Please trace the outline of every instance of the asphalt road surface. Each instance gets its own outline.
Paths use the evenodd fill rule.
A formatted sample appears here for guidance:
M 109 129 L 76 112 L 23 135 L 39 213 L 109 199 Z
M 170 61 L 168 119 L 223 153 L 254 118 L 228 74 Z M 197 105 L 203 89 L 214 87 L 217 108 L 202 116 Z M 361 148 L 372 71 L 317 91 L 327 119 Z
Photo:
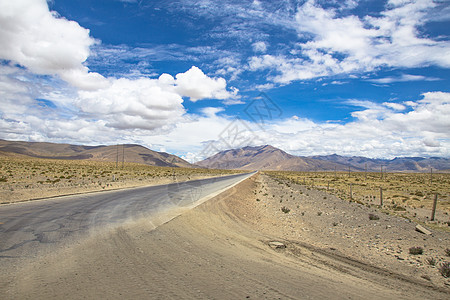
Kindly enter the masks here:
M 10 263 L 14 264 L 18 260 L 35 257 L 38 253 L 46 250 L 51 251 L 53 245 L 61 245 L 68 241 L 73 242 L 76 238 L 105 227 L 121 225 L 129 221 L 144 218 L 152 219 L 174 209 L 192 207 L 206 197 L 210 196 L 228 188 L 253 174 L 247 173 L 164 185 L 135 188 L 116 191 L 108 191 L 79 195 L 67 196 L 0 206 L 0 266 Z

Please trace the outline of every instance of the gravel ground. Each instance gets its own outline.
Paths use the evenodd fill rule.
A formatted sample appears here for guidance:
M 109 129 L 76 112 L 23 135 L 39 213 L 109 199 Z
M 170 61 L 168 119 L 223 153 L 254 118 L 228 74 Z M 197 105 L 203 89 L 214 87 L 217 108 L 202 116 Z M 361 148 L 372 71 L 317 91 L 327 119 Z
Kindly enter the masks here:
M 450 279 L 443 277 L 440 273 L 439 268 L 443 262 L 450 262 L 450 258 L 446 253 L 446 249 L 450 249 L 450 232 L 432 231 L 432 235 L 426 235 L 415 230 L 416 224 L 407 219 L 386 214 L 376 208 L 342 200 L 323 191 L 319 191 L 303 186 L 286 182 L 281 182 L 270 177 L 264 175 L 259 177 L 254 193 L 257 199 L 251 208 L 258 210 L 259 214 L 265 218 L 264 222 L 253 221 L 262 231 L 275 229 L 284 239 L 298 241 L 326 249 L 331 249 L 337 253 L 381 267 L 399 271 L 404 274 L 445 287 L 450 286 Z M 411 247 L 420 247 L 424 250 L 422 255 L 413 255 L 408 252 Z M 435 260 L 434 266 L 429 263 L 430 258 Z M 379 220 L 370 220 L 369 215 L 374 218 Z

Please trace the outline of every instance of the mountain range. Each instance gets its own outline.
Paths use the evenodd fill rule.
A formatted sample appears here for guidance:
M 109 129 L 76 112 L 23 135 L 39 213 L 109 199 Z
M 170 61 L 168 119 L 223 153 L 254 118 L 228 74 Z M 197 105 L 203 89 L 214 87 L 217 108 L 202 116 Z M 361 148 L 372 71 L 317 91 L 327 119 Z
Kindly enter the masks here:
M 383 166 L 383 171 L 412 172 L 429 172 L 431 168 L 437 171 L 446 171 L 450 170 L 450 159 L 433 157 L 431 158 L 407 157 L 397 158 L 391 160 L 385 159 L 374 159 L 354 156 L 350 157 L 342 156 L 336 154 L 324 156 L 309 156 L 307 157 L 291 155 L 282 150 L 269 145 L 253 147 L 245 147 L 238 149 L 233 149 L 220 152 L 196 164 L 203 167 L 210 168 L 232 169 L 253 170 L 275 170 L 298 171 L 348 171 L 349 167 L 353 171 L 363 171 L 367 168 L 368 171 L 379 171 Z
M 24 156 L 37 158 L 56 159 L 79 160 L 88 160 L 120 162 L 124 161 L 129 162 L 140 163 L 154 166 L 183 167 L 191 168 L 195 166 L 177 156 L 163 152 L 154 151 L 142 146 L 134 144 L 128 144 L 108 146 L 88 146 L 39 142 L 6 141 L 0 139 L 0 155 L 17 156 Z
M 382 166 L 385 171 L 408 172 L 429 172 L 431 168 L 435 171 L 450 172 L 450 159 L 434 157 L 429 158 L 411 157 L 395 158 L 391 160 L 385 159 L 374 159 L 356 156 L 348 157 L 334 154 L 323 156 L 296 156 L 289 154 L 282 150 L 269 145 L 233 149 L 220 152 L 202 161 L 192 164 L 177 156 L 163 152 L 157 152 L 136 144 L 128 144 L 108 146 L 89 146 L 40 142 L 9 141 L 0 139 L 0 155 L 19 156 L 52 159 L 83 160 L 130 162 L 139 163 L 155 166 L 180 167 L 192 168 L 196 167 L 220 169 L 265 170 L 310 171 L 348 171 L 349 167 L 353 171 L 361 171 L 365 170 L 379 172 Z

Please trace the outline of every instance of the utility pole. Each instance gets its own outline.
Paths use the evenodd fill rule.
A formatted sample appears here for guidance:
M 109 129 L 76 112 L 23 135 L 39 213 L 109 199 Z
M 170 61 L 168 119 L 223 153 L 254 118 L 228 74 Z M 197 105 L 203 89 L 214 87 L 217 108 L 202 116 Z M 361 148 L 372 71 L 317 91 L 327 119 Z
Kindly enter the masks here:
M 122 170 L 124 167 L 124 143 L 122 146 Z
M 116 170 L 118 167 L 119 153 L 119 144 L 117 144 L 116 149 Z
M 432 209 L 431 221 L 434 221 L 435 219 L 436 208 L 437 206 L 438 195 L 436 192 L 434 199 Z
M 381 186 L 380 187 L 380 207 L 383 207 L 383 190 Z

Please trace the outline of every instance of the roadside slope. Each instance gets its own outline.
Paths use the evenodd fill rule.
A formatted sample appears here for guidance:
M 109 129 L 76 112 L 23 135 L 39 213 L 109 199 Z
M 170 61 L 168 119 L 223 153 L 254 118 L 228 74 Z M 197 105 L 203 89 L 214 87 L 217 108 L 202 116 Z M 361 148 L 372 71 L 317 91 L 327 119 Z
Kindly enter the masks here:
M 299 244 L 285 240 L 286 249 L 271 249 L 267 242 L 278 239 L 269 230 L 259 231 L 257 223 L 272 222 L 260 211 L 252 208 L 255 198 L 256 181 L 253 177 L 154 230 L 151 223 L 146 221 L 125 225 L 117 229 L 100 233 L 76 245 L 52 254 L 21 270 L 2 287 L 4 298 L 99 298 L 140 298 L 243 299 L 306 298 L 337 299 L 378 299 L 382 298 L 399 299 L 422 298 L 445 299 L 448 295 L 411 279 L 393 275 L 380 269 L 363 264 L 359 265 L 320 251 L 312 246 L 305 247 Z M 267 224 L 275 227 L 279 224 Z

